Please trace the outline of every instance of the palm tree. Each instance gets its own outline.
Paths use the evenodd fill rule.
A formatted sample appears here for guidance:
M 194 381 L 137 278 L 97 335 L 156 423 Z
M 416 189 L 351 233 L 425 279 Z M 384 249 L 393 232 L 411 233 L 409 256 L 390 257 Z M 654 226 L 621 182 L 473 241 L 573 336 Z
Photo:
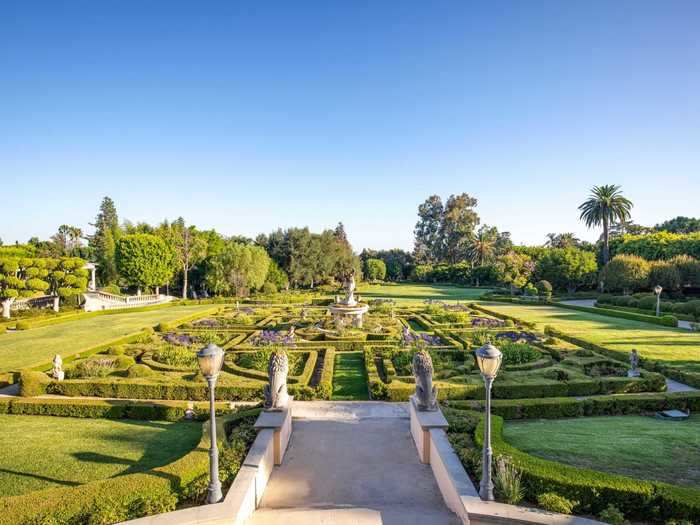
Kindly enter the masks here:
M 467 256 L 473 266 L 482 266 L 491 259 L 495 254 L 498 237 L 498 232 L 496 228 L 483 225 L 469 242 L 467 249 Z
M 579 245 L 581 241 L 576 237 L 574 233 L 567 232 L 559 234 L 551 233 L 547 233 L 547 239 L 548 239 L 545 243 L 545 247 L 556 248 L 563 248 L 574 247 Z
M 603 229 L 603 263 L 607 264 L 609 257 L 609 247 L 610 227 L 613 222 L 617 221 L 621 223 L 626 223 L 631 217 L 631 209 L 633 205 L 631 201 L 623 196 L 618 185 L 605 185 L 601 186 L 594 186 L 588 199 L 578 207 L 581 212 L 580 219 L 584 221 L 587 227 L 600 226 L 602 223 Z

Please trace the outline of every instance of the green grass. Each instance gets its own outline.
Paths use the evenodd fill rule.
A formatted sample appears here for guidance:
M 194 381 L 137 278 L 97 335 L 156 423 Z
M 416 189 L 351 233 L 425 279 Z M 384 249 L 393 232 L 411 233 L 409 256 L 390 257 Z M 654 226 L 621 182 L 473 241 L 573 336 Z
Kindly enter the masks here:
M 625 475 L 641 479 L 656 480 L 687 486 L 700 487 L 700 415 L 692 415 L 689 421 L 680 422 L 662 421 L 651 417 L 633 416 L 597 417 L 557 420 L 544 420 L 525 422 L 507 422 L 504 428 L 504 436 L 507 442 L 524 451 L 537 456 L 576 466 Z
M 570 335 L 613 350 L 630 351 L 636 348 L 643 358 L 664 361 L 667 365 L 679 367 L 689 371 L 700 371 L 700 334 L 681 329 L 663 327 L 637 321 L 615 318 L 591 313 L 574 311 L 552 306 L 536 306 L 502 303 L 482 303 L 489 309 L 528 321 L 537 323 L 539 329 L 543 329 L 545 325 L 550 325 Z
M 430 284 L 386 284 L 374 285 L 364 284 L 358 287 L 357 293 L 363 298 L 371 299 L 384 298 L 391 298 L 396 300 L 398 304 L 410 305 L 411 304 L 421 303 L 427 299 L 447 301 L 470 301 L 476 299 L 490 290 L 484 289 L 468 288 L 446 285 Z
M 152 326 L 160 322 L 169 322 L 202 311 L 212 309 L 213 305 L 190 305 L 169 307 L 151 311 L 106 315 L 68 321 L 43 327 L 38 327 L 25 331 L 0 333 L 0 372 L 4 372 L 49 363 L 55 354 L 60 354 L 63 358 L 112 340 L 137 332 L 145 327 Z
M 0 497 L 23 494 L 28 492 L 61 486 L 76 486 L 101 479 L 148 470 L 172 462 L 194 448 L 201 438 L 201 423 L 184 421 L 175 423 L 120 420 L 66 418 L 45 416 L 0 415 L 0 451 Z
M 363 352 L 336 352 L 333 379 L 333 390 L 332 399 L 337 400 L 368 400 L 368 395 L 367 378 Z

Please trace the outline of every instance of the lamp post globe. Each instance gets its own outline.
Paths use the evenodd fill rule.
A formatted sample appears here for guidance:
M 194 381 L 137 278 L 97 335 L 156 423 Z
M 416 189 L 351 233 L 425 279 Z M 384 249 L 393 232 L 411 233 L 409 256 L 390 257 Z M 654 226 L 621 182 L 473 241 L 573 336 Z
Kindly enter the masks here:
M 208 384 L 210 401 L 210 435 L 211 441 L 209 454 L 210 456 L 210 479 L 207 499 L 208 503 L 218 503 L 222 498 L 222 494 L 221 485 L 218 472 L 218 449 L 216 432 L 215 409 L 215 385 L 224 360 L 224 352 L 218 345 L 210 344 L 197 353 L 198 364 L 200 369 Z
M 483 446 L 482 469 L 482 477 L 480 485 L 480 496 L 483 500 L 494 501 L 493 484 L 491 477 L 492 454 L 491 441 L 491 391 L 493 382 L 496 377 L 501 365 L 503 355 L 496 347 L 489 342 L 486 344 L 475 351 L 475 357 L 485 383 L 485 392 L 486 396 L 485 409 L 484 442 Z
M 655 293 L 657 297 L 656 306 L 656 316 L 659 317 L 660 315 L 660 296 L 663 290 L 662 286 L 658 285 L 656 285 L 654 289 L 654 293 Z

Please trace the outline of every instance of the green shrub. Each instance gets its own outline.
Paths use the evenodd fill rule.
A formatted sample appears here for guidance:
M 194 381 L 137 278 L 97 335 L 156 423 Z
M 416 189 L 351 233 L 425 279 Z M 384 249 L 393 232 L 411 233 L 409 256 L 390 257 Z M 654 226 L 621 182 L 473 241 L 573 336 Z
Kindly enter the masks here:
M 31 328 L 31 324 L 29 321 L 25 320 L 19 320 L 21 321 L 17 321 L 15 325 L 15 329 L 19 331 L 27 330 Z
M 133 357 L 125 355 L 118 355 L 114 360 L 114 364 L 116 368 L 121 369 L 127 369 L 136 363 Z
M 564 514 L 572 514 L 573 509 L 578 503 L 578 502 L 570 500 L 555 493 L 549 492 L 538 495 L 537 502 L 539 506 L 549 511 Z
M 166 345 L 156 350 L 152 355 L 152 359 L 157 362 L 176 367 L 196 369 L 198 365 L 196 352 L 186 346 Z
M 503 354 L 503 363 L 506 365 L 518 365 L 528 363 L 536 360 L 542 357 L 541 353 L 529 344 L 525 343 L 505 342 L 500 345 L 501 351 Z
M 47 374 L 42 372 L 27 370 L 22 370 L 20 373 L 20 396 L 27 397 L 33 397 L 43 395 L 47 393 L 47 388 L 51 381 Z
M 663 315 L 660 319 L 661 323 L 666 326 L 673 327 L 677 327 L 678 325 L 678 318 L 672 315 Z
M 610 504 L 598 516 L 600 520 L 608 524 L 613 525 L 629 525 L 629 521 L 625 519 L 624 514 L 614 505 Z
M 162 333 L 170 332 L 174 330 L 176 328 L 171 323 L 163 322 L 159 322 L 155 327 L 155 331 Z
M 504 456 L 498 456 L 496 462 L 494 476 L 494 486 L 499 497 L 506 503 L 515 505 L 523 499 L 524 495 L 524 491 L 521 484 L 521 475 L 509 459 Z
M 128 368 L 127 373 L 128 378 L 135 378 L 148 377 L 154 374 L 153 370 L 146 365 L 142 364 L 134 364 Z
M 116 346 L 112 346 L 107 350 L 107 354 L 115 356 L 120 356 L 125 354 L 126 350 L 126 349 L 125 345 L 114 345 Z
M 103 378 L 107 376 L 115 370 L 115 358 L 91 358 L 84 361 L 79 362 L 75 367 L 66 369 L 66 376 L 68 379 L 87 378 Z

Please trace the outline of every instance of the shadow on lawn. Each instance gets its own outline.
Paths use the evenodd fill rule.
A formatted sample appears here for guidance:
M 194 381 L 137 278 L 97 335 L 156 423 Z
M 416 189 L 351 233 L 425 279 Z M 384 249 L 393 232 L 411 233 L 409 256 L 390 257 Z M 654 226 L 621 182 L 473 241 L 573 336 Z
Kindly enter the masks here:
M 26 477 L 65 486 L 77 486 L 83 483 L 73 481 L 63 480 L 26 472 L 22 472 L 4 468 L 0 468 L 0 472 L 1 472 L 18 476 Z

